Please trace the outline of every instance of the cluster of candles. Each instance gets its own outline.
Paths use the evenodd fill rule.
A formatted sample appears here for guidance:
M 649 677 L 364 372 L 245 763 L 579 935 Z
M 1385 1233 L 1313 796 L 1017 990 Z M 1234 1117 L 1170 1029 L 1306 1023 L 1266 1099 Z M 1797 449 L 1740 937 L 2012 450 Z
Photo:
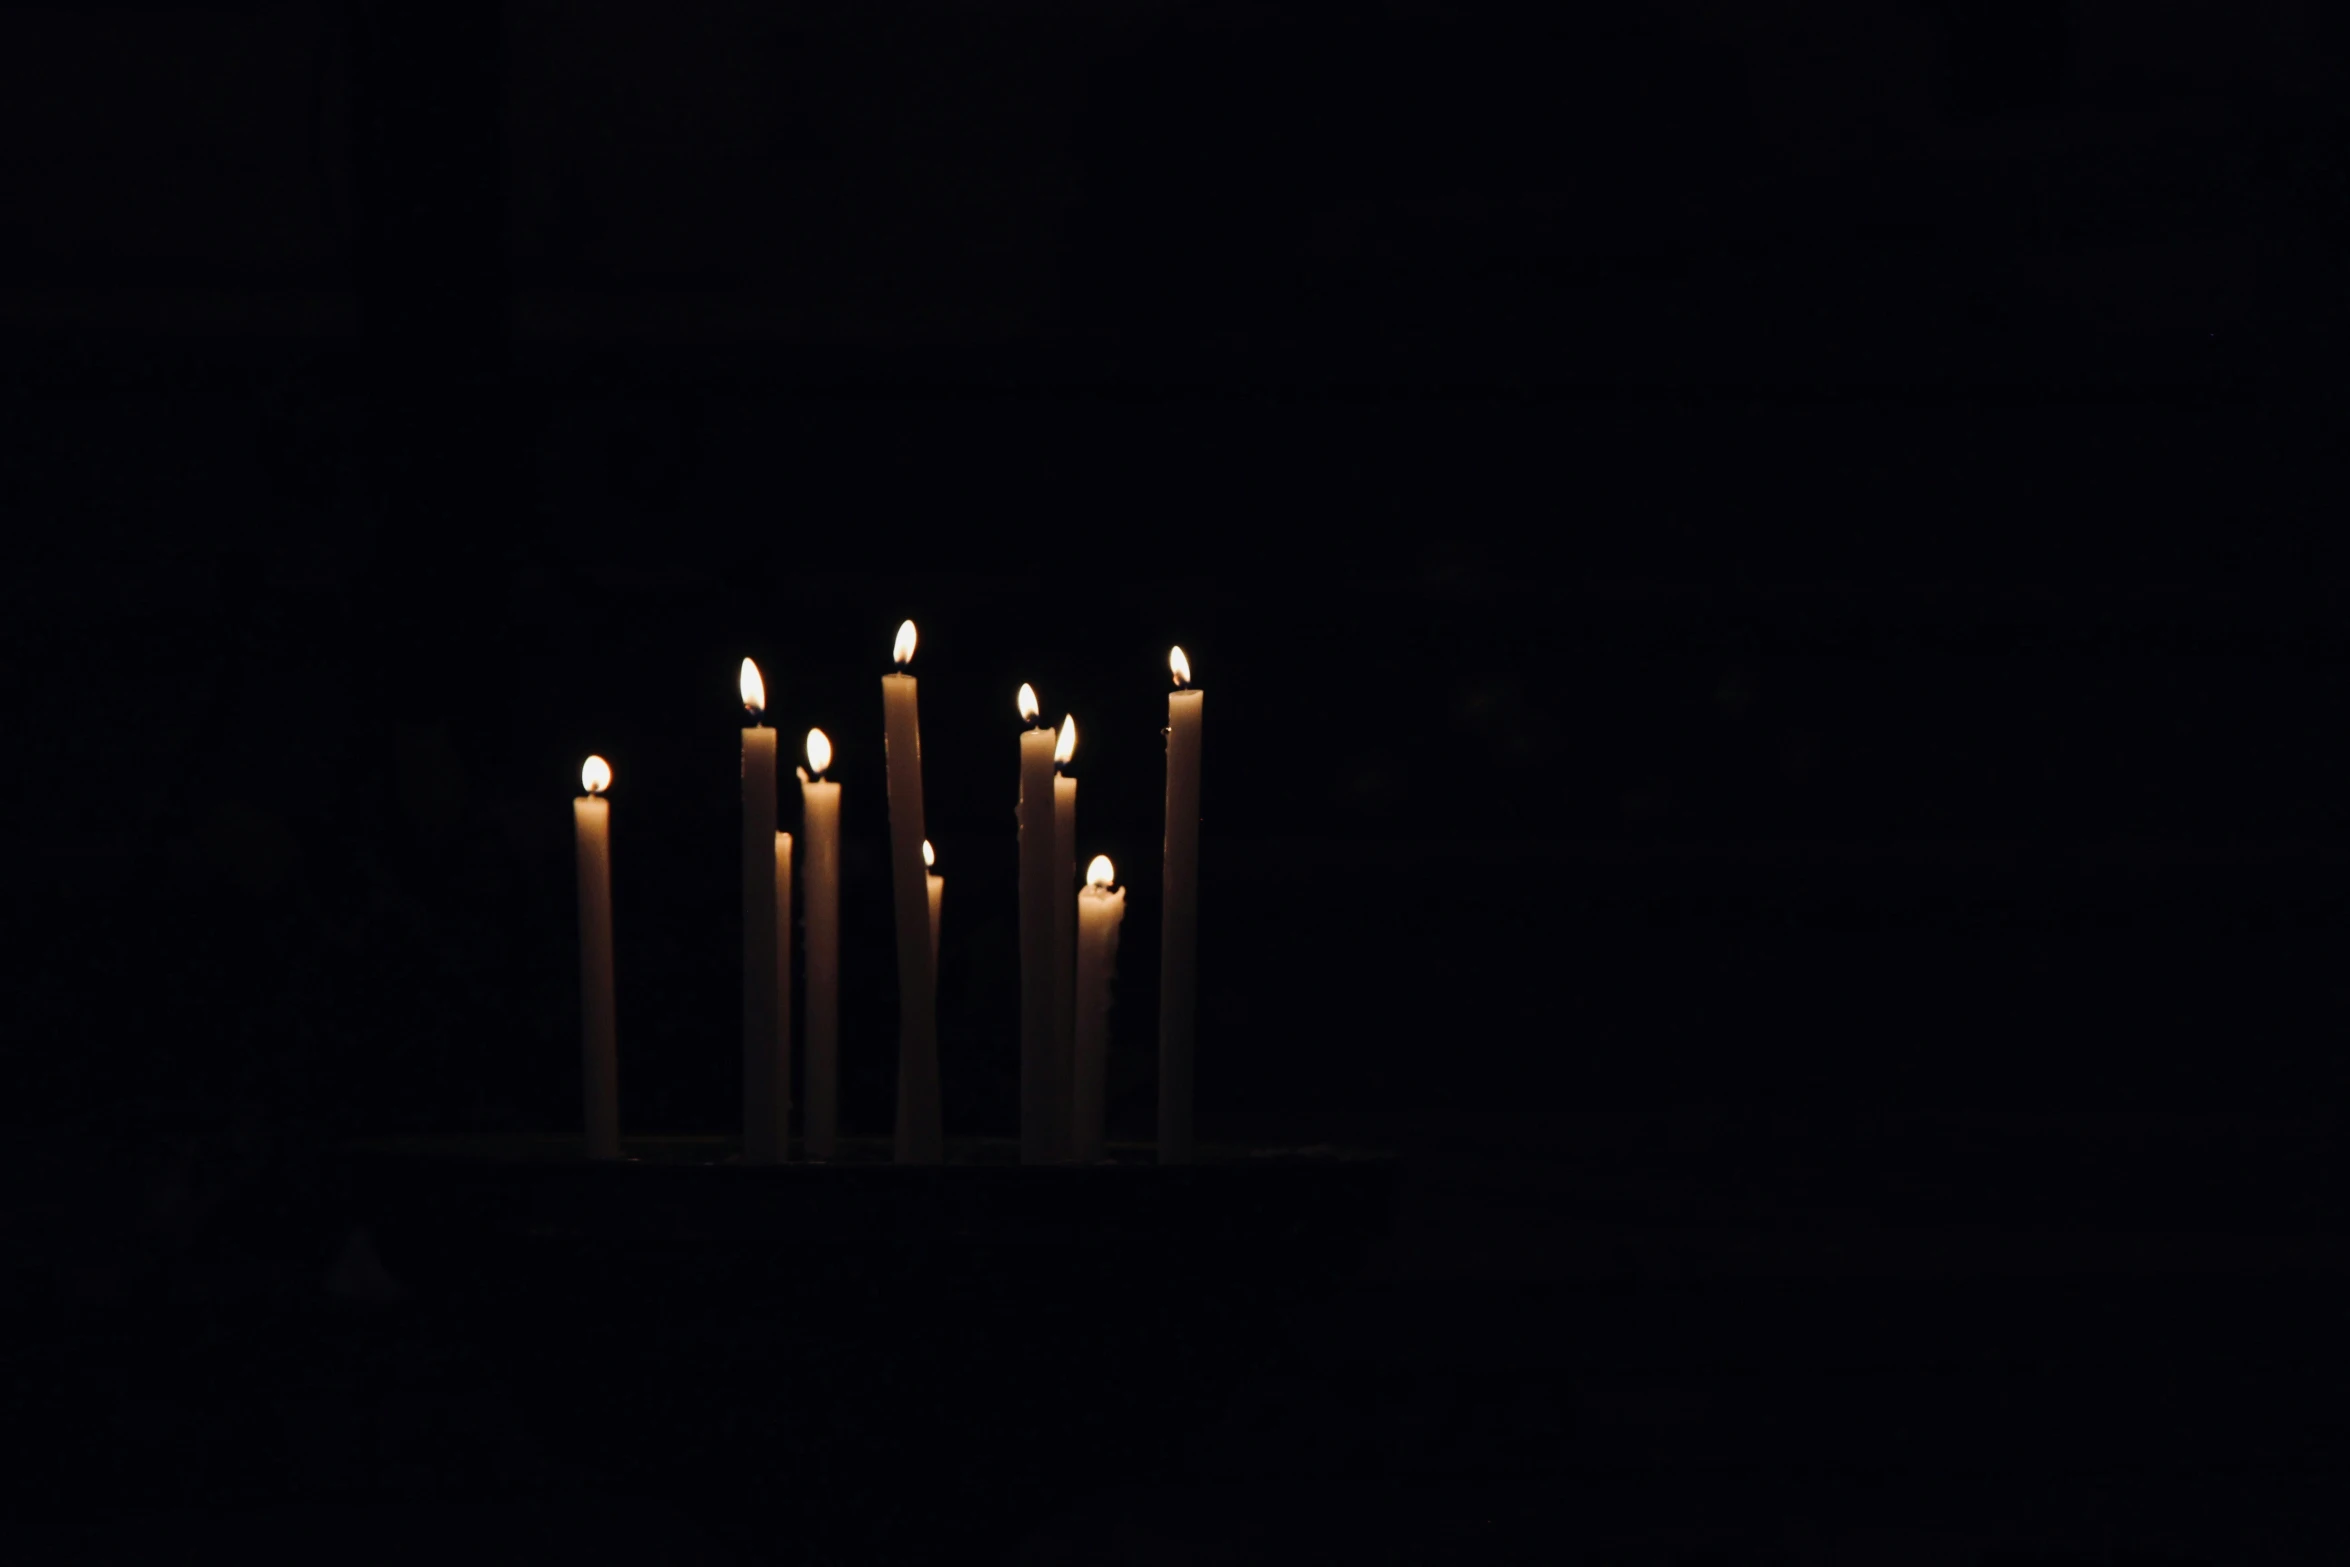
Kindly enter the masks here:
M 1021 720 L 1019 801 L 1020 1145 L 1022 1163 L 1099 1162 L 1104 1155 L 1108 1013 L 1125 893 L 1107 856 L 1094 856 L 1074 900 L 1076 779 L 1065 774 L 1077 744 L 1074 718 L 1046 727 L 1032 686 L 1016 695 Z M 742 731 L 742 806 L 744 1161 L 772 1165 L 789 1150 L 794 836 L 777 828 L 777 732 L 764 725 L 765 684 L 754 661 L 743 660 L 739 692 L 753 724 Z M 943 1162 L 935 999 L 943 879 L 924 831 L 917 682 L 908 672 L 917 637 L 910 619 L 896 633 L 895 671 L 882 677 L 900 1011 L 894 1150 L 899 1163 Z M 1181 647 L 1170 649 L 1162 930 L 1157 1149 L 1162 1164 L 1191 1160 L 1201 701 Z M 803 1149 L 810 1160 L 830 1160 L 837 1149 L 840 783 L 824 781 L 833 747 L 821 729 L 809 730 L 801 782 L 805 862 L 801 873 L 806 967 Z M 617 1032 L 611 906 L 609 764 L 590 755 L 575 808 L 580 917 L 585 1133 L 589 1158 L 618 1159 Z

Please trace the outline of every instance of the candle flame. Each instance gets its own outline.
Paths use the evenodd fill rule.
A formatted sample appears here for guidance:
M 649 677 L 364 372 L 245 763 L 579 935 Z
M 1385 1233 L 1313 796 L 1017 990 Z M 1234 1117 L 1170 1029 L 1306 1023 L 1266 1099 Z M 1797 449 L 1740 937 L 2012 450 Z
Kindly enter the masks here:
M 930 840 L 926 839 L 923 842 L 923 860 L 926 868 L 935 867 L 936 859 L 934 850 Z
M 608 763 L 600 755 L 591 755 L 584 763 L 581 772 L 582 787 L 591 795 L 600 795 L 611 785 L 612 771 Z
M 1189 686 L 1191 679 L 1191 669 L 1183 649 L 1179 646 L 1175 646 L 1170 649 L 1169 666 L 1177 687 Z
M 827 769 L 832 758 L 832 745 L 821 729 L 811 728 L 806 739 L 806 754 L 812 773 L 820 775 Z
M 897 631 L 893 648 L 893 661 L 902 669 L 909 664 L 916 647 L 917 635 L 914 622 L 909 618 L 901 624 Z
M 1017 696 L 1017 704 L 1021 718 L 1025 721 L 1033 723 L 1040 710 L 1038 700 L 1031 685 L 1024 682 L 1019 689 Z
M 1054 751 L 1055 766 L 1066 766 L 1073 758 L 1077 737 L 1073 715 L 1065 715 Z
M 1111 889 L 1115 881 L 1114 866 L 1107 855 L 1097 855 L 1090 861 L 1086 878 L 1088 886 L 1105 890 Z
M 739 687 L 742 701 L 747 710 L 755 715 L 763 712 L 766 701 L 764 682 L 755 662 L 746 657 L 742 664 L 739 679 Z

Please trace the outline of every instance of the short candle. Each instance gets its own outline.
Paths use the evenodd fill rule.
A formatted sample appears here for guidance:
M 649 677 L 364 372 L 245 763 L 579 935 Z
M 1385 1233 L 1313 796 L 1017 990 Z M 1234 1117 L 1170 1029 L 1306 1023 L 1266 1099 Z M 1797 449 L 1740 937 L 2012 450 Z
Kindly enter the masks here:
M 1088 868 L 1086 885 L 1075 895 L 1076 932 L 1073 1157 L 1083 1163 L 1099 1162 L 1105 1155 L 1105 1138 L 1108 1022 L 1119 934 L 1125 908 L 1125 889 L 1114 887 L 1115 871 L 1107 856 L 1095 856 Z
M 616 1079 L 616 1011 L 610 871 L 610 802 L 603 797 L 612 780 L 611 768 L 602 757 L 591 755 L 582 766 L 583 795 L 575 799 L 575 834 L 579 902 L 584 1131 L 587 1156 L 592 1159 L 619 1158 Z
M 837 1130 L 840 784 L 822 779 L 833 758 L 833 747 L 821 729 L 810 729 L 805 743 L 807 766 L 799 770 L 803 801 L 804 864 L 801 890 L 805 936 L 805 994 L 803 1136 L 806 1158 L 828 1161 L 835 1154 Z
M 743 1158 L 749 1163 L 774 1163 L 782 1158 L 780 994 L 777 972 L 776 885 L 777 733 L 760 722 L 765 704 L 765 688 L 759 669 L 746 657 L 738 674 L 741 699 L 754 724 L 741 732 L 742 842 L 742 950 Z
M 934 977 L 938 970 L 939 940 L 943 892 L 943 876 L 935 872 L 936 856 L 931 842 L 925 838 L 923 845 L 923 857 L 925 865 L 932 969 Z
M 1020 1025 L 1020 1162 L 1044 1163 L 1066 1156 L 1062 1111 L 1068 1093 L 1057 1072 L 1053 963 L 1054 757 L 1056 731 L 1035 725 L 1040 709 L 1033 687 L 1021 685 L 1015 703 L 1026 728 L 1020 736 L 1019 853 Z

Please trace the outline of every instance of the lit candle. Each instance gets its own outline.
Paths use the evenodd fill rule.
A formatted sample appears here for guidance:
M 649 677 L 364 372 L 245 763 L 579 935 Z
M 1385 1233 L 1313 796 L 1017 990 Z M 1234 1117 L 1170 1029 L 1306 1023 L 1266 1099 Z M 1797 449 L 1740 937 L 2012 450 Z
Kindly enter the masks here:
M 766 703 L 763 681 L 755 663 L 745 658 L 739 676 L 741 700 L 755 723 L 742 731 L 742 1032 L 744 1107 L 743 1159 L 748 1163 L 765 1164 L 780 1160 L 779 1037 L 776 910 L 777 734 L 758 721 Z
M 939 1095 L 934 978 L 929 958 L 926 874 L 920 851 L 924 838 L 922 779 L 916 680 L 904 671 L 917 643 L 912 620 L 900 626 L 893 651 L 899 671 L 883 676 L 886 752 L 900 993 L 900 1041 L 896 1112 L 895 1156 L 900 1163 L 938 1163 L 943 1161 L 943 1133 Z
M 609 766 L 601 756 L 589 756 L 581 772 L 584 795 L 575 799 L 575 831 L 579 906 L 585 1146 L 590 1159 L 619 1158 L 616 1079 L 616 1011 L 610 871 L 609 801 L 602 797 L 613 777 Z
M 1201 691 L 1189 688 L 1192 673 L 1182 648 L 1172 647 L 1168 663 L 1178 689 L 1169 694 L 1168 708 L 1158 1091 L 1158 1139 L 1160 1163 L 1190 1162 L 1193 1151 L 1193 1072 L 1196 1025 L 1197 865 L 1200 810 Z
M 1107 856 L 1096 856 L 1088 866 L 1087 885 L 1076 894 L 1075 1032 L 1073 1158 L 1084 1163 L 1100 1162 L 1105 1154 L 1107 1031 L 1118 940 L 1125 907 L 1125 889 L 1113 887 L 1114 870 Z
M 820 729 L 810 729 L 806 743 L 807 766 L 799 771 L 803 796 L 803 834 L 806 849 L 802 893 L 805 923 L 805 1043 L 803 1133 L 806 1157 L 823 1161 L 834 1157 L 837 1123 L 839 841 L 841 785 L 821 779 L 832 758 L 832 745 Z
M 1072 762 L 1077 736 L 1073 716 L 1065 715 L 1054 749 L 1054 849 L 1051 904 L 1053 923 L 1051 958 L 1055 1059 L 1054 1074 L 1060 1098 L 1055 1117 L 1066 1140 L 1075 1124 L 1069 1095 L 1073 1092 L 1075 1059 L 1073 1012 L 1074 960 L 1074 908 L 1069 895 L 1076 880 L 1074 834 L 1077 781 L 1061 772 Z M 1070 1150 L 1062 1150 L 1057 1157 L 1072 1157 Z
M 1020 1125 L 1022 1163 L 1041 1163 L 1065 1156 L 1061 1117 L 1056 1113 L 1066 1102 L 1066 1085 L 1058 1080 L 1052 954 L 1054 920 L 1054 730 L 1036 725 L 1039 707 L 1033 688 L 1023 683 L 1016 696 L 1019 715 L 1030 726 L 1020 736 L 1019 855 L 1019 907 L 1021 1024 Z
M 923 857 L 926 870 L 926 878 L 932 972 L 934 976 L 938 973 L 939 937 L 943 890 L 943 877 L 935 872 L 935 853 L 930 841 L 925 839 L 923 845 Z

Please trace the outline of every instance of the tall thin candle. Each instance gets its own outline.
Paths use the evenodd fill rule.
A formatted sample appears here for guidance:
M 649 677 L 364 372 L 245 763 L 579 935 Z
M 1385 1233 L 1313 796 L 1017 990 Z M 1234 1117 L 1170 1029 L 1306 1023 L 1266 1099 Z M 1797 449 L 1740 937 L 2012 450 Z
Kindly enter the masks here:
M 820 729 L 810 729 L 806 742 L 807 767 L 799 771 L 803 798 L 803 835 L 805 842 L 802 894 L 805 925 L 805 995 L 803 1137 L 806 1158 L 829 1161 L 835 1154 L 837 1129 L 839 851 L 841 784 L 820 778 L 832 761 L 832 745 Z
M 928 898 L 920 849 L 924 837 L 917 681 L 904 671 L 914 652 L 917 635 L 910 619 L 898 631 L 893 654 L 899 670 L 882 677 L 900 996 L 900 1031 L 894 1155 L 899 1163 L 939 1163 L 944 1159 L 938 1071 L 934 978 L 929 957 Z
M 1075 906 L 1069 894 L 1076 881 L 1075 846 L 1076 779 L 1062 772 L 1073 760 L 1077 737 L 1073 716 L 1065 715 L 1054 749 L 1054 847 L 1051 904 L 1053 919 L 1051 959 L 1055 1056 L 1054 1075 L 1062 1101 L 1056 1108 L 1055 1120 L 1062 1126 L 1064 1139 L 1072 1136 L 1075 1124 L 1073 1103 L 1075 1050 L 1073 999 L 1075 972 Z M 1063 1149 L 1056 1157 L 1073 1157 L 1073 1149 Z
M 746 657 L 738 680 L 743 704 L 755 722 L 742 731 L 742 953 L 743 1159 L 750 1164 L 772 1164 L 782 1157 L 779 1085 L 780 1034 L 776 915 L 776 732 L 758 721 L 766 703 L 763 680 L 755 663 Z
M 581 1009 L 585 1148 L 590 1159 L 619 1158 L 616 1077 L 616 1012 L 610 865 L 610 802 L 602 796 L 613 778 L 609 765 L 599 756 L 589 756 L 582 768 L 583 795 L 575 799 L 575 833 L 578 879 L 581 970 Z
M 1201 691 L 1190 688 L 1191 670 L 1180 646 L 1170 650 L 1169 667 L 1178 688 L 1169 695 L 1168 708 L 1158 1091 L 1158 1150 L 1160 1163 L 1187 1163 L 1193 1157 L 1193 1090 L 1196 1029 L 1197 872 L 1200 814 Z
M 1125 909 L 1125 889 L 1114 887 L 1115 871 L 1107 856 L 1096 856 L 1088 866 L 1087 885 L 1076 893 L 1075 1037 L 1073 1158 L 1084 1163 L 1100 1162 L 1105 1153 L 1107 1030 L 1120 928 Z
M 1057 737 L 1052 729 L 1035 725 L 1040 710 L 1032 687 L 1023 683 L 1016 696 L 1020 717 L 1030 725 L 1020 736 L 1019 853 L 1019 908 L 1021 1027 L 1020 1115 L 1021 1162 L 1042 1163 L 1065 1157 L 1062 1109 L 1066 1102 L 1066 1086 L 1059 1077 L 1052 960 L 1054 831 L 1053 755 Z

